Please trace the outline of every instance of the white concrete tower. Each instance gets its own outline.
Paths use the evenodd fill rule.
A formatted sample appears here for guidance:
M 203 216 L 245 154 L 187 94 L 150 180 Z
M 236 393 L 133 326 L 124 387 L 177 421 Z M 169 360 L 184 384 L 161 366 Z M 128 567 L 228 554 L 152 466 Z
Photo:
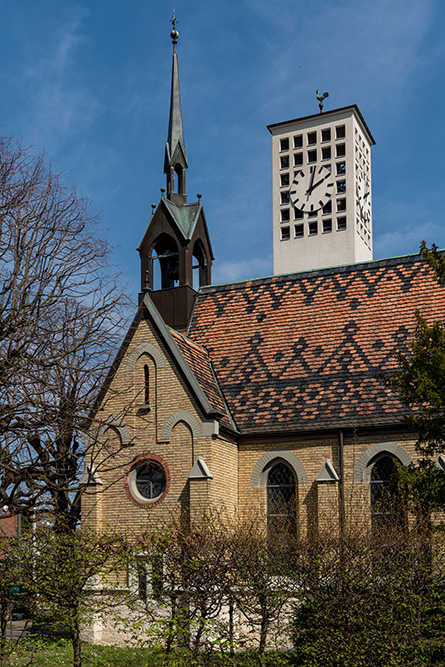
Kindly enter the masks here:
M 272 135 L 273 183 L 273 238 L 274 274 L 288 273 L 372 260 L 371 154 L 371 147 L 375 142 L 357 106 L 350 106 L 267 126 Z

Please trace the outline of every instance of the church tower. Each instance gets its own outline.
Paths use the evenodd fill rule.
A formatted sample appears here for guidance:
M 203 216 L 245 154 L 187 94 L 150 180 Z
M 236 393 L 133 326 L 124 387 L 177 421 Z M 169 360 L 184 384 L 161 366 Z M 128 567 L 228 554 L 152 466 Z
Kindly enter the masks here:
M 353 105 L 342 108 L 267 126 L 272 135 L 273 183 L 273 240 L 274 274 L 289 273 L 372 260 L 371 156 L 371 147 L 375 142 L 357 106 Z
M 140 245 L 138 249 L 141 261 L 141 294 L 148 293 L 167 325 L 179 330 L 185 330 L 193 309 L 196 294 L 199 287 L 210 284 L 211 280 L 211 266 L 214 258 L 200 194 L 196 195 L 199 201 L 187 204 L 186 183 L 186 170 L 188 166 L 184 137 L 181 107 L 177 45 L 179 34 L 176 28 L 177 19 L 173 15 L 171 36 L 173 47 L 173 54 L 170 107 L 168 134 L 165 150 L 164 169 L 166 176 L 166 188 L 161 189 L 162 195 L 160 203 L 152 206 L 152 214 Z

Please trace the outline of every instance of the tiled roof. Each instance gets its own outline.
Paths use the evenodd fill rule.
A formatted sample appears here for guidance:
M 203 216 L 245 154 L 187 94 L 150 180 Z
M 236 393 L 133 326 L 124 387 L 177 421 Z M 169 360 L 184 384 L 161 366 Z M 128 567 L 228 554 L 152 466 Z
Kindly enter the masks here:
M 395 396 L 382 383 L 378 375 L 395 367 L 394 352 L 406 344 L 414 330 L 416 307 L 427 320 L 445 318 L 445 293 L 417 255 L 367 263 L 204 288 L 200 290 L 188 333 L 189 337 L 207 349 L 221 389 L 239 430 L 244 434 L 315 429 L 356 427 L 399 423 L 405 413 Z
M 175 330 L 169 329 L 181 353 L 194 375 L 205 394 L 210 404 L 217 410 L 224 414 L 221 423 L 225 426 L 234 430 L 234 424 L 217 382 L 207 351 Z

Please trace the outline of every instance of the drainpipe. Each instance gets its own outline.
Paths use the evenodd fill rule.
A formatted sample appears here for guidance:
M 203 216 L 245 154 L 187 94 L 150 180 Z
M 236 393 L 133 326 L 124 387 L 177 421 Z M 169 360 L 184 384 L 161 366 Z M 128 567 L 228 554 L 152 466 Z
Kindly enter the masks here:
M 338 443 L 339 463 L 340 472 L 339 491 L 340 513 L 340 529 L 343 534 L 345 527 L 345 498 L 344 475 L 344 440 L 343 431 L 339 431 L 338 437 L 339 437 Z

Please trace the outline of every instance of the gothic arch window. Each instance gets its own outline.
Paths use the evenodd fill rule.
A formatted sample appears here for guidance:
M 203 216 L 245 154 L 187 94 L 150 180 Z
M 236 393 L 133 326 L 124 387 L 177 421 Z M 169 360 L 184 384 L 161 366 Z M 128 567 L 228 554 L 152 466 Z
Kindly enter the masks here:
M 149 405 L 150 401 L 150 372 L 148 364 L 144 364 L 144 403 L 145 405 Z
M 400 502 L 399 502 L 397 489 L 394 483 L 394 477 L 396 470 L 396 458 L 389 453 L 385 453 L 376 458 L 372 465 L 370 475 L 370 496 L 372 529 L 378 530 L 389 527 L 399 525 L 402 519 L 402 512 Z
M 138 413 L 142 414 L 156 409 L 157 383 L 157 368 L 155 360 L 148 352 L 144 352 L 135 362 L 133 377 L 134 405 Z
M 280 461 L 271 467 L 268 474 L 266 487 L 267 493 L 267 523 L 269 535 L 273 535 L 294 528 L 296 519 L 296 495 L 297 487 L 295 475 L 289 466 Z
M 185 190 L 184 185 L 184 170 L 182 166 L 178 163 L 174 166 L 174 171 L 176 175 L 176 192 L 180 194 L 184 194 Z M 174 192 L 174 183 L 172 189 Z

